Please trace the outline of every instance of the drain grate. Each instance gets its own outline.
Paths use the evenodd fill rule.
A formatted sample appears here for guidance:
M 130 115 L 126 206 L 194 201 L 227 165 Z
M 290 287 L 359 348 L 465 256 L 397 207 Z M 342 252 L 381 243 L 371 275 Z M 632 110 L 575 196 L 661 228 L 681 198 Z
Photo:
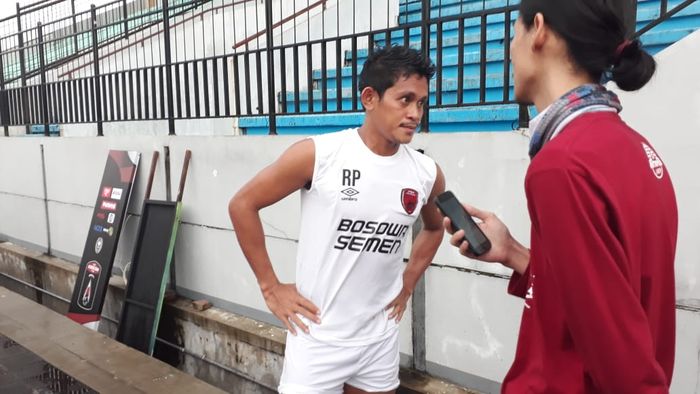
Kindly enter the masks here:
M 65 394 L 91 394 L 96 392 L 66 373 L 43 360 L 33 353 L 10 339 L 0 335 L 0 393 Z

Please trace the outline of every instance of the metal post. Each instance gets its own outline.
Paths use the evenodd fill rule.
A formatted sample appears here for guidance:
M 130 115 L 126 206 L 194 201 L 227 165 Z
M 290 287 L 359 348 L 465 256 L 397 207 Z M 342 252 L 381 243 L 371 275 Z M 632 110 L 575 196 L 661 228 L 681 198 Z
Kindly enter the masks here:
M 528 106 L 524 104 L 520 104 L 519 107 L 519 112 L 518 127 L 522 129 L 530 127 L 529 126 L 530 120 L 529 115 Z
M 637 6 L 638 0 L 626 0 L 620 3 L 623 3 L 623 18 L 625 25 L 625 37 L 631 37 L 635 33 L 636 29 Z
M 94 94 L 93 101 L 96 106 L 97 136 L 103 136 L 103 127 L 102 100 L 100 82 L 100 66 L 99 51 L 97 29 L 97 25 L 96 8 L 94 4 L 91 7 L 91 23 L 93 55 L 94 73 L 93 77 L 94 81 Z
M 430 0 L 421 0 L 422 5 L 421 30 L 421 49 L 425 57 L 429 59 L 430 53 Z M 423 117 L 421 121 L 421 132 L 429 132 L 429 98 L 424 107 Z
M 2 48 L 0 44 L 0 115 L 2 118 L 2 122 L 4 130 L 4 135 L 9 137 L 9 102 L 7 98 L 7 91 L 5 90 L 4 69 L 3 57 L 2 52 Z M 0 42 L 1 45 L 1 39 Z
M 268 83 L 269 130 L 269 134 L 273 135 L 277 135 L 276 126 L 276 114 L 275 101 L 276 97 L 275 88 L 274 52 L 273 47 L 273 15 L 272 0 L 265 0 L 266 26 L 267 65 Z M 313 87 L 309 85 L 309 93 Z M 308 104 L 312 107 L 314 103 L 311 102 Z M 321 60 L 325 62 L 325 58 Z M 283 69 L 281 72 L 285 72 Z
M 51 235 L 49 214 L 48 197 L 47 188 L 46 165 L 44 144 L 40 144 L 40 148 L 42 167 L 43 193 L 44 191 L 44 203 L 46 223 L 47 239 L 47 253 L 50 257 L 52 254 Z
M 9 105 L 8 94 L 6 90 L 2 89 L 0 92 L 0 112 L 2 117 L 2 121 L 4 130 L 4 136 L 9 137 Z
M 172 201 L 171 171 L 170 149 L 167 144 L 164 148 L 164 159 L 165 181 L 166 197 L 166 201 Z M 175 266 L 176 256 L 176 252 L 174 251 L 171 259 L 170 276 L 170 284 L 169 289 L 176 292 L 176 276 L 175 278 L 176 271 Z M 148 195 L 150 196 L 150 192 Z
M 426 372 L 426 335 L 425 331 L 426 319 L 426 297 L 425 274 L 423 274 L 416 285 L 411 299 L 412 313 L 412 328 L 413 362 L 413 369 L 422 372 Z M 412 239 L 415 241 L 423 226 L 423 221 L 419 218 L 412 227 Z
M 73 39 L 74 49 L 74 54 L 78 54 L 78 49 L 77 28 L 77 24 L 75 8 L 75 0 L 71 0 L 72 19 L 73 23 L 72 28 Z
M 40 86 L 42 123 L 44 127 L 44 135 L 48 137 L 50 135 L 49 128 L 49 118 L 48 101 L 46 85 L 46 76 L 45 63 L 44 46 L 42 26 L 41 22 L 37 23 L 39 47 Z
M 122 0 L 122 10 L 124 22 L 124 38 L 128 38 L 129 34 L 128 23 L 128 13 L 127 0 Z
M 20 71 L 21 87 L 20 91 L 22 106 L 22 121 L 25 125 L 26 134 L 30 134 L 29 116 L 28 99 L 26 87 L 26 76 L 25 62 L 24 43 L 21 20 L 21 8 L 19 2 L 16 5 L 17 15 L 18 41 L 20 64 Z
M 170 34 L 169 9 L 168 0 L 162 0 L 163 24 L 164 50 L 165 58 L 166 72 L 168 116 L 168 121 L 169 135 L 175 135 L 173 91 L 172 68 Z

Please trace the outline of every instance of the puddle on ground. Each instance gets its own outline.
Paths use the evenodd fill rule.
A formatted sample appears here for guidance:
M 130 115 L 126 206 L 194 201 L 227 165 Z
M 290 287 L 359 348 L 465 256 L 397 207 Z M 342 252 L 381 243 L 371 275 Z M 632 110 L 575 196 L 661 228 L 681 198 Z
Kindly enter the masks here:
M 52 393 L 59 394 L 87 394 L 98 393 L 74 378 L 45 361 L 30 351 L 8 338 L 0 335 L 0 393 L 17 393 L 48 394 Z

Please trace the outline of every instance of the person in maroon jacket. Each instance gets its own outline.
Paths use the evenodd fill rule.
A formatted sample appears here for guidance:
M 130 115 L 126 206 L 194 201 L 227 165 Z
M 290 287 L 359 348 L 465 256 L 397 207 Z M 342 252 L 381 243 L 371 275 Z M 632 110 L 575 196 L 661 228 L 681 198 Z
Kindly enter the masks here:
M 498 262 L 514 270 L 508 291 L 525 300 L 515 358 L 502 386 L 503 393 L 665 393 L 669 391 L 674 363 L 675 329 L 674 259 L 677 234 L 677 205 L 668 171 L 650 143 L 619 119 L 620 104 L 616 96 L 598 83 L 607 75 L 623 90 L 634 91 L 646 84 L 656 70 L 653 58 L 640 48 L 639 40 L 627 41 L 621 15 L 611 8 L 614 2 L 602 0 L 522 0 L 511 46 L 516 99 L 523 103 L 534 103 L 539 113 L 531 122 L 530 164 L 524 181 L 531 226 L 531 249 L 525 247 L 513 238 L 504 224 L 493 214 L 465 205 L 468 212 L 482 221 L 480 225 L 492 244 L 492 250 L 478 257 L 469 253 L 461 231 L 452 235 L 451 242 L 466 256 L 489 262 Z M 448 218 L 444 227 L 452 233 Z

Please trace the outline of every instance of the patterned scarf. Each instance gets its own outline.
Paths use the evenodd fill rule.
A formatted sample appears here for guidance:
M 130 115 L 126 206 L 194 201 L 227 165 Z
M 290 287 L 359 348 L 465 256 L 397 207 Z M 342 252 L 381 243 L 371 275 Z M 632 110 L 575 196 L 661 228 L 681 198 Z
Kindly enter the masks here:
M 609 91 L 604 86 L 597 84 L 586 84 L 573 89 L 565 94 L 551 105 L 538 123 L 532 131 L 532 135 L 530 143 L 529 154 L 531 160 L 552 137 L 560 124 L 569 116 L 577 111 L 587 107 L 604 105 L 614 108 L 620 113 L 622 107 L 618 98 L 614 93 Z

